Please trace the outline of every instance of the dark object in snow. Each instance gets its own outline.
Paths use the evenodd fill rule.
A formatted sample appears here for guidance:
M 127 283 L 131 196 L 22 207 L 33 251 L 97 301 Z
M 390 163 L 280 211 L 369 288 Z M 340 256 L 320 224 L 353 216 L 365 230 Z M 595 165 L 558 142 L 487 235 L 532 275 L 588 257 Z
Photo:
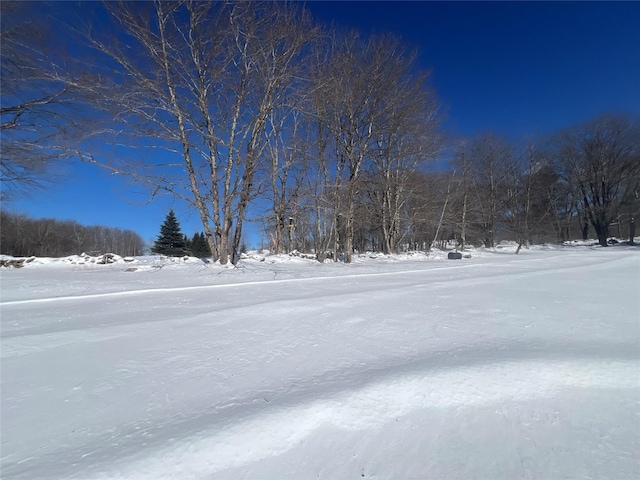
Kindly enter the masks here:
M 24 258 L 13 259 L 12 257 L 12 259 L 2 260 L 0 260 L 0 266 L 2 267 L 21 268 L 24 266 L 25 260 Z
M 26 258 L 9 258 L 4 260 L 0 260 L 0 267 L 15 268 L 23 268 L 25 263 L 30 263 L 35 260 L 34 256 Z
M 448 255 L 448 259 L 462 259 L 462 253 L 458 252 L 449 252 Z
M 100 264 L 105 264 L 103 265 L 110 264 L 111 264 L 116 262 L 115 255 L 112 253 L 106 253 L 95 263 Z

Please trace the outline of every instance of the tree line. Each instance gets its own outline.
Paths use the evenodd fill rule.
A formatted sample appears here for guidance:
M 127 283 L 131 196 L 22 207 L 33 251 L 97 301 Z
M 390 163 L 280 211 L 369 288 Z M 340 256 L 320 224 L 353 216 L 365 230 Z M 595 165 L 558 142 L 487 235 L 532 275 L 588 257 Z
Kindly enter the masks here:
M 604 247 L 611 235 L 633 240 L 635 233 L 635 219 L 640 212 L 640 123 L 637 117 L 621 115 L 605 115 L 537 140 L 533 139 L 517 144 L 491 134 L 481 135 L 462 144 L 451 163 L 453 172 L 450 176 L 452 191 L 444 223 L 463 245 L 469 241 L 493 247 L 497 238 L 516 240 L 522 246 L 532 242 L 553 241 L 560 242 L 577 238 L 588 239 L 591 231 Z
M 395 170 L 395 182 L 382 183 L 389 178 L 372 173 L 364 174 L 356 183 L 354 237 L 354 248 L 359 251 L 374 250 L 389 253 L 410 249 L 429 250 L 434 243 L 444 244 L 454 239 L 461 250 L 467 245 L 494 247 L 500 240 L 516 240 L 521 248 L 532 243 L 557 242 L 595 237 L 605 247 L 612 235 L 632 242 L 635 235 L 635 220 L 640 213 L 640 126 L 638 119 L 623 115 L 605 115 L 546 137 L 522 142 L 511 141 L 492 133 L 480 134 L 474 138 L 460 141 L 452 150 L 451 159 L 437 169 L 404 171 Z M 315 207 L 320 202 L 329 203 L 329 198 L 320 196 L 312 190 L 298 189 L 295 206 L 290 210 L 284 243 L 284 250 L 312 251 L 317 244 L 314 237 L 317 226 Z M 264 217 L 264 231 L 270 247 L 277 245 L 277 225 L 268 217 Z M 339 216 L 334 239 L 346 234 Z
M 418 52 L 393 35 L 366 35 L 317 24 L 300 4 L 273 2 L 110 2 L 95 8 L 108 11 L 99 28 L 92 28 L 90 11 L 64 32 L 77 43 L 75 55 L 62 61 L 59 56 L 11 55 L 11 47 L 1 54 L 20 65 L 25 84 L 11 83 L 3 95 L 2 143 L 16 144 L 21 135 L 38 142 L 41 151 L 51 154 L 67 153 L 125 176 L 148 190 L 150 200 L 163 194 L 187 202 L 198 214 L 209 250 L 216 261 L 237 263 L 245 222 L 261 220 L 271 251 L 313 250 L 321 261 L 330 256 L 350 261 L 353 252 L 369 249 L 391 252 L 409 248 L 429 249 L 434 241 L 455 238 L 459 243 L 492 245 L 502 237 L 514 238 L 522 245 L 542 239 L 566 240 L 589 225 L 605 246 L 613 223 L 630 232 L 638 212 L 640 124 L 636 116 L 604 116 L 547 138 L 518 145 L 490 133 L 466 140 L 447 139 L 441 130 L 442 110 L 427 71 L 418 64 Z M 22 119 L 43 116 L 50 122 L 76 107 L 92 121 L 75 127 L 86 135 L 82 141 L 52 135 L 42 139 L 20 127 Z M 17 155 L 8 158 L 3 151 L 3 164 L 19 164 L 11 170 L 29 174 Z M 39 52 L 33 38 L 26 38 L 6 43 Z M 57 114 L 36 110 L 36 106 L 54 108 Z
M 60 257 L 85 253 L 91 255 L 98 255 L 106 253 L 113 253 L 123 256 L 143 255 L 144 243 L 141 237 L 134 231 L 101 226 L 84 226 L 74 221 L 50 219 L 33 219 L 26 215 L 1 211 L 0 216 L 0 252 L 7 255 L 18 256 Z

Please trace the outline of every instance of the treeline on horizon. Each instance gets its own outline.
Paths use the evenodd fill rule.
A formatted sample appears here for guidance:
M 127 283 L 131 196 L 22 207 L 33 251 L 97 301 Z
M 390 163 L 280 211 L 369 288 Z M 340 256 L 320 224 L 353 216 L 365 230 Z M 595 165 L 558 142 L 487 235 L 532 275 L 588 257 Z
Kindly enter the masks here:
M 513 143 L 493 132 L 469 139 L 448 139 L 442 128 L 442 107 L 415 50 L 393 35 L 367 35 L 318 24 L 300 4 L 273 2 L 132 2 L 76 5 L 77 22 L 69 15 L 53 29 L 50 20 L 19 3 L 3 2 L 2 179 L 7 190 L 29 190 L 46 166 L 73 158 L 100 166 L 146 189 L 151 200 L 163 194 L 189 205 L 197 214 L 214 261 L 237 263 L 246 222 L 259 222 L 264 232 L 265 247 L 277 253 L 295 250 L 315 252 L 321 262 L 329 255 L 350 262 L 353 251 L 376 250 L 389 253 L 410 248 L 428 250 L 434 242 L 456 238 L 461 248 L 469 244 L 492 246 L 502 238 L 520 242 L 561 241 L 593 234 L 604 247 L 611 233 L 633 237 L 636 217 L 640 211 L 640 123 L 638 116 L 618 113 L 601 116 L 548 136 Z
M 0 216 L 0 253 L 18 257 L 36 256 L 41 257 L 61 257 L 80 254 L 97 255 L 108 253 L 113 253 L 123 256 L 137 256 L 143 254 L 145 246 L 141 237 L 134 231 L 96 225 L 92 226 L 84 226 L 75 221 L 46 218 L 42 219 L 33 219 L 27 215 L 1 211 Z

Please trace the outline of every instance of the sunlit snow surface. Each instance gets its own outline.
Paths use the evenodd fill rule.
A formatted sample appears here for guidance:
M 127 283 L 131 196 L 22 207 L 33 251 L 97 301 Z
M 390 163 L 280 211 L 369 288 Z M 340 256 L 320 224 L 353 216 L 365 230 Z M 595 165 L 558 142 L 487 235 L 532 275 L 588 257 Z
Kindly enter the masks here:
M 19 269 L 1 269 L 1 479 L 387 479 L 639 478 L 640 474 L 640 249 L 628 247 L 555 246 L 532 248 L 514 256 L 512 248 L 472 251 L 469 259 L 447 261 L 445 255 L 358 256 L 353 264 L 322 264 L 298 258 L 255 255 L 233 269 L 192 259 L 171 261 L 149 256 L 102 266 L 76 257 L 62 260 L 36 259 Z

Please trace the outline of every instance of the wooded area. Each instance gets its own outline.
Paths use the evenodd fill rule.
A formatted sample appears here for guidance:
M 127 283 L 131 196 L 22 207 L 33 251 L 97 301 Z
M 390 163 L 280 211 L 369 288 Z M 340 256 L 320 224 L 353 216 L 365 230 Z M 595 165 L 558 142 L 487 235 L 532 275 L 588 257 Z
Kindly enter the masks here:
M 0 212 L 0 244 L 2 249 L 1 254 L 21 256 L 60 257 L 85 253 L 89 255 L 98 255 L 108 253 L 113 253 L 123 256 L 143 255 L 144 251 L 144 242 L 138 234 L 130 230 L 100 226 L 83 226 L 76 222 L 52 219 L 32 219 L 25 215 Z
M 64 31 L 66 41 L 77 42 L 74 56 L 66 60 L 41 54 L 40 42 L 21 28 L 27 20 L 23 9 L 2 2 L 3 21 L 18 27 L 3 31 L 2 153 L 3 183 L 30 185 L 42 163 L 72 155 L 127 177 L 149 191 L 149 199 L 165 194 L 188 203 L 197 213 L 214 261 L 237 263 L 245 221 L 261 222 L 267 247 L 276 253 L 295 250 L 315 252 L 321 262 L 328 255 L 350 262 L 352 252 L 372 249 L 388 253 L 408 249 L 429 249 L 434 241 L 457 239 L 461 247 L 467 244 L 493 245 L 502 238 L 516 240 L 522 245 L 543 241 L 564 241 L 593 231 L 603 246 L 612 232 L 622 237 L 633 236 L 634 220 L 640 212 L 640 121 L 636 115 L 606 115 L 551 136 L 517 142 L 489 132 L 472 139 L 447 139 L 442 130 L 442 108 L 415 51 L 400 39 L 389 35 L 365 36 L 316 24 L 301 5 L 275 2 L 106 2 L 109 15 L 98 30 L 90 16 Z M 80 124 L 77 119 L 69 137 L 58 128 L 77 106 L 92 122 Z M 18 148 L 48 153 L 33 166 L 31 156 L 11 153 Z M 56 124 L 40 131 L 21 121 L 29 117 Z M 12 78 L 5 88 L 5 62 L 19 66 L 7 71 Z

